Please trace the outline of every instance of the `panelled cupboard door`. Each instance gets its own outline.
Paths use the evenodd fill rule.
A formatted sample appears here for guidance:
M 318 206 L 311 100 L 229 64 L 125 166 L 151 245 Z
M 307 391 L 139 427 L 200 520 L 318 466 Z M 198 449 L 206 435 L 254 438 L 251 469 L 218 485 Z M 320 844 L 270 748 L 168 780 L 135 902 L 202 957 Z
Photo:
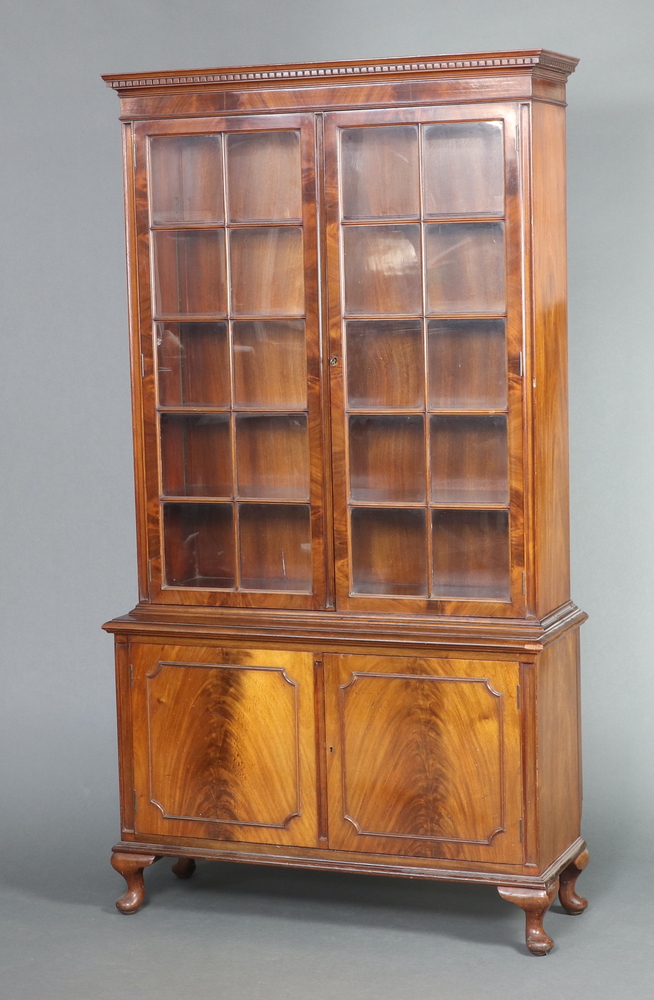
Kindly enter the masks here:
M 134 201 L 137 310 L 140 338 L 134 356 L 142 355 L 142 421 L 136 431 L 142 523 L 142 537 L 147 536 L 149 598 L 156 603 L 311 609 L 325 606 L 324 507 L 316 210 L 315 117 L 306 113 L 136 122 L 133 128 L 135 167 Z
M 339 610 L 421 612 L 464 615 L 520 615 L 524 606 L 523 365 L 522 220 L 516 105 L 475 106 L 332 112 L 325 114 L 325 172 L 337 603 Z
M 317 812 L 313 658 L 309 653 L 135 644 L 130 646 L 133 679 L 132 702 L 136 812 L 135 831 L 144 839 L 152 835 L 280 845 L 317 846 Z
M 522 863 L 522 831 L 521 730 L 518 703 L 518 663 L 489 661 L 330 654 L 325 657 L 329 824 L 329 845 L 332 849 L 427 858 L 515 864 Z

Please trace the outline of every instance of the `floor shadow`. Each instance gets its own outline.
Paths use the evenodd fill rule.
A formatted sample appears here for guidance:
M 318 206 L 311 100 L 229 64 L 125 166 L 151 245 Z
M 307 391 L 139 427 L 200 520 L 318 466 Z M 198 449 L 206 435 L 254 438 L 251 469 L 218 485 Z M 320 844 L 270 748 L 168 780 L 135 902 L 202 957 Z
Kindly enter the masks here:
M 172 860 L 165 858 L 145 871 L 147 894 L 140 918 L 149 919 L 164 907 L 166 912 L 216 913 L 224 917 L 255 917 L 294 921 L 310 921 L 336 926 L 383 928 L 505 946 L 526 954 L 523 935 L 523 914 L 500 898 L 493 886 L 233 863 L 200 861 L 193 879 L 179 880 L 170 871 Z M 92 836 L 51 844 L 24 841 L 8 846 L 3 853 L 1 879 L 9 890 L 29 897 L 94 908 L 115 919 L 127 919 L 115 910 L 115 900 L 124 890 L 124 880 L 109 866 L 110 848 L 98 831 Z M 594 908 L 602 903 L 625 860 L 623 855 L 617 857 L 604 844 L 601 866 L 591 864 L 580 880 L 580 893 L 589 897 Z M 547 920 L 570 919 L 555 902 Z

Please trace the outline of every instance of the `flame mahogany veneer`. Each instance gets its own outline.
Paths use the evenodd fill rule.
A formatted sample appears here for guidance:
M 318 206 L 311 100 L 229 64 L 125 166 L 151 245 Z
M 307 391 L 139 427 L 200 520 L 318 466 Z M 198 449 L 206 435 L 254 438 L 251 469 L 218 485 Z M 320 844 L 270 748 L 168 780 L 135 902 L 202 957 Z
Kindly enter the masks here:
M 111 862 L 128 884 L 117 908 L 135 913 L 144 899 L 144 868 L 167 855 L 178 878 L 190 878 L 198 858 L 491 884 L 526 913 L 526 946 L 538 956 L 553 948 L 542 919 L 557 892 L 566 913 L 581 914 L 587 904 L 574 887 L 589 858 L 580 834 L 579 627 L 586 617 L 571 601 L 569 589 L 565 185 L 565 86 L 577 60 L 542 50 L 422 58 L 118 75 L 103 78 L 119 94 L 123 127 L 140 601 L 135 609 L 103 626 L 115 635 L 122 834 Z

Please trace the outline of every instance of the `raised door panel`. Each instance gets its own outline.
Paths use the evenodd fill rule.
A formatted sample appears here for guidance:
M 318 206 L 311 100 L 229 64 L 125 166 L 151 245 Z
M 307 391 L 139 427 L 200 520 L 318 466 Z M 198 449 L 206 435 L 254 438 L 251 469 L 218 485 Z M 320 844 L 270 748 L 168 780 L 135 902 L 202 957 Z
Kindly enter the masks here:
M 524 614 L 524 501 L 522 219 L 516 106 L 506 104 L 476 106 L 377 109 L 329 112 L 325 117 L 325 184 L 335 526 L 336 602 L 339 610 L 512 617 Z
M 329 793 L 329 844 L 334 849 L 428 858 L 516 864 L 522 863 L 522 798 L 520 716 L 517 701 L 518 665 L 505 662 L 346 655 L 326 656 L 328 789 Z
M 148 542 L 147 587 L 153 603 L 313 609 L 325 607 L 327 582 L 324 549 L 324 476 L 316 217 L 315 116 L 308 113 L 139 122 L 134 128 L 135 176 L 135 232 L 130 242 L 138 284 L 138 331 L 135 356 L 142 355 L 142 428 L 137 426 L 139 493 L 147 499 L 138 512 Z
M 188 837 L 282 845 L 311 846 L 317 844 L 317 826 L 313 675 L 313 657 L 307 653 L 216 648 L 143 645 L 131 646 L 133 682 L 134 767 L 136 800 L 135 830 L 141 837 L 154 836 Z

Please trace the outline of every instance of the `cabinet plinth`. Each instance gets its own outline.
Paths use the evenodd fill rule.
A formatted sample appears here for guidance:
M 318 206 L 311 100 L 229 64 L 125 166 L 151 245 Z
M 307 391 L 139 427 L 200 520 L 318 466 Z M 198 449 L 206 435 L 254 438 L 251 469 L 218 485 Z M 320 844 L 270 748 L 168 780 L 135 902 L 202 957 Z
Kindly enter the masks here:
M 116 638 L 122 836 L 113 863 L 129 884 L 118 908 L 133 913 L 144 899 L 143 869 L 162 856 L 176 858 L 175 875 L 189 877 L 199 857 L 489 883 L 527 913 L 527 944 L 538 955 L 552 948 L 541 921 L 558 887 L 566 911 L 579 914 L 585 906 L 574 885 L 589 856 L 580 837 L 579 626 L 584 619 L 569 593 L 565 220 L 565 83 L 577 60 L 542 50 L 408 60 L 243 68 L 104 78 L 120 94 L 124 143 L 140 602 L 130 614 L 104 625 Z

